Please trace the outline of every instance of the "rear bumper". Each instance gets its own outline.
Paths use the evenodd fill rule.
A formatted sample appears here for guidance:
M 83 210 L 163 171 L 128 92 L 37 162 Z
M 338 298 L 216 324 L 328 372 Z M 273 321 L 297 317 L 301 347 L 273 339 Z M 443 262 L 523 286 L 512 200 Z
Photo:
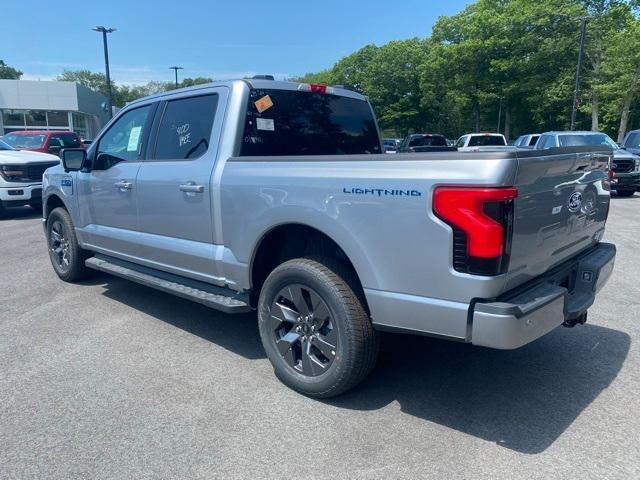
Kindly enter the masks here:
M 604 285 L 612 273 L 616 252 L 614 244 L 601 243 L 594 247 L 529 283 L 505 294 L 493 302 L 484 303 L 476 302 L 472 309 L 471 343 L 478 345 L 500 349 L 513 349 L 524 345 L 544 335 L 564 323 L 581 317 L 593 303 L 597 293 Z

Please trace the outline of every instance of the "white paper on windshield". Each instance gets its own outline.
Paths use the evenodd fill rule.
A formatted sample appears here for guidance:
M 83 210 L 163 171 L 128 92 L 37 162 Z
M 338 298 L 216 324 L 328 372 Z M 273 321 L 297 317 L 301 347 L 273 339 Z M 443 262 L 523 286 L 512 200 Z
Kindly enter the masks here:
M 137 151 L 140 135 L 142 126 L 137 126 L 132 128 L 130 134 L 127 149 L 127 151 Z
M 262 130 L 273 131 L 275 130 L 274 120 L 273 119 L 265 118 L 257 118 L 256 121 L 256 125 L 258 130 Z

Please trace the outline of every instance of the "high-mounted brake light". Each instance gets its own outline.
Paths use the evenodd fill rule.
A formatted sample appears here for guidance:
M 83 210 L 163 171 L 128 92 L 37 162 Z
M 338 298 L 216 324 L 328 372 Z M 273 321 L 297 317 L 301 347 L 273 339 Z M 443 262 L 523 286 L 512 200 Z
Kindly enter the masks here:
M 315 83 L 311 83 L 310 85 L 310 89 L 312 93 L 318 93 L 325 94 L 327 91 L 327 85 L 325 84 Z
M 489 275 L 501 273 L 508 259 L 512 224 L 513 200 L 518 196 L 517 188 L 496 188 L 445 186 L 436 188 L 433 198 L 433 210 L 438 217 L 453 228 L 455 240 L 454 251 L 454 269 L 461 271 Z

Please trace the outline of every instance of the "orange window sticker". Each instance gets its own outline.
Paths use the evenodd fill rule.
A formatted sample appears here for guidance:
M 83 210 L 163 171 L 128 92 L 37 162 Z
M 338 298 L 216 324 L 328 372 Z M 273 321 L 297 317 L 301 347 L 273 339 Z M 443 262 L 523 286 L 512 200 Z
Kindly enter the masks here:
M 262 97 L 256 101 L 254 103 L 259 114 L 271 108 L 274 104 L 269 95 L 264 95 L 266 96 Z

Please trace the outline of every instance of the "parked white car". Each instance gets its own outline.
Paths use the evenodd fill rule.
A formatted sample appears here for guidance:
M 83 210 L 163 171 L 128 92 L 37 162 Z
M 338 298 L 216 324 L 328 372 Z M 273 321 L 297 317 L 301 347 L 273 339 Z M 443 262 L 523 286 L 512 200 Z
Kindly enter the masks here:
M 458 140 L 456 144 L 458 151 L 488 151 L 506 149 L 515 149 L 512 147 L 508 146 L 506 139 L 503 134 L 493 133 L 474 133 L 461 136 Z
M 29 205 L 36 209 L 42 209 L 42 178 L 45 170 L 60 163 L 59 157 L 49 154 L 31 151 L 17 150 L 0 139 L 0 217 L 4 212 L 6 207 Z

